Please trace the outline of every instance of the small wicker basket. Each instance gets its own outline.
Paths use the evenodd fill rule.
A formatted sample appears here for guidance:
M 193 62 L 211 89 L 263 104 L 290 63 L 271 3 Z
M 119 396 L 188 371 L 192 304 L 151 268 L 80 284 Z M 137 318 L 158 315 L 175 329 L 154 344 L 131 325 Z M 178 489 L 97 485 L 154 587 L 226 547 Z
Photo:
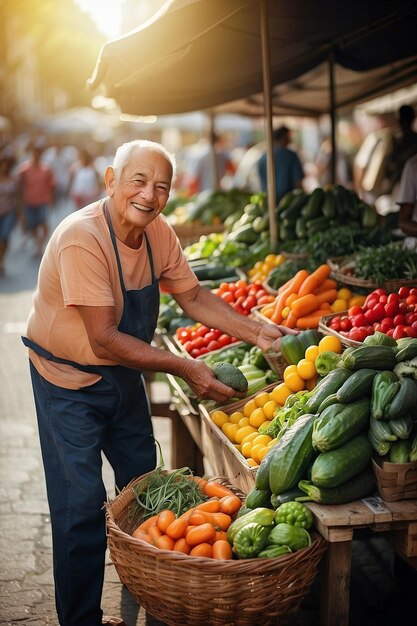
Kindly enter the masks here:
M 386 501 L 394 501 L 417 498 L 417 461 L 401 464 L 386 462 L 382 457 L 378 457 L 372 460 L 373 469 L 375 474 L 377 485 L 379 495 Z
M 397 292 L 401 286 L 417 287 L 417 279 L 412 280 L 402 279 L 389 279 L 384 281 L 380 284 L 371 279 L 363 279 L 356 277 L 354 273 L 355 267 L 355 254 L 349 256 L 335 257 L 327 260 L 327 263 L 331 269 L 331 276 L 339 283 L 352 286 L 361 290 L 370 291 L 379 287 L 385 288 L 387 292 Z
M 169 626 L 196 626 L 209 625 L 262 626 L 286 624 L 290 616 L 296 612 L 317 574 L 318 565 L 326 549 L 326 542 L 319 534 L 312 532 L 312 544 L 307 548 L 279 558 L 263 559 L 231 560 L 223 561 L 199 557 L 193 557 L 180 553 L 159 549 L 131 536 L 133 530 L 129 512 L 135 501 L 132 487 L 144 477 L 139 477 L 130 483 L 114 501 L 105 505 L 108 542 L 111 557 L 121 580 L 146 611 Z M 243 500 L 244 496 L 222 479 Z
M 355 341 L 348 338 L 331 328 L 329 324 L 334 317 L 346 315 L 348 314 L 348 311 L 341 311 L 341 312 L 328 315 L 322 317 L 319 322 L 318 326 L 318 330 L 321 334 L 326 335 L 330 335 L 338 337 L 343 346 L 348 347 L 357 347 L 362 345 L 362 342 Z

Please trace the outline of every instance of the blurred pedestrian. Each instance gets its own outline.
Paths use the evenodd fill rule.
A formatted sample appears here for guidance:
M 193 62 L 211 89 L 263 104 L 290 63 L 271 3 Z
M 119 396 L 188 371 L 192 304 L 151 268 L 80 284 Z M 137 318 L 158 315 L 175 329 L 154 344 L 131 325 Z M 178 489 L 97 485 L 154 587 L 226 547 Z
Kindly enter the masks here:
M 331 173 L 332 146 L 330 137 L 325 137 L 321 144 L 315 160 L 317 182 L 320 188 L 333 183 Z M 349 185 L 351 179 L 349 159 L 347 153 L 340 147 L 336 147 L 336 154 L 335 183 L 345 186 L 345 187 Z
M 203 141 L 190 151 L 190 159 L 188 165 L 188 171 L 186 175 L 186 186 L 188 195 L 191 196 L 202 191 L 221 189 L 224 185 L 224 181 L 225 177 L 234 175 L 235 169 L 229 151 L 225 148 L 224 139 L 221 135 L 214 134 L 214 155 L 212 146 L 207 141 Z
M 74 202 L 77 210 L 98 199 L 102 190 L 101 182 L 98 171 L 95 166 L 93 157 L 87 149 L 81 148 L 79 151 L 77 160 L 70 169 L 69 178 L 69 195 Z
M 48 208 L 54 203 L 55 181 L 54 176 L 51 168 L 46 164 L 41 162 L 41 158 L 43 149 L 36 145 L 32 149 L 32 156 L 21 164 L 17 169 L 19 197 L 23 207 L 23 229 L 34 237 L 35 245 L 35 256 L 38 257 L 42 256 L 44 245 L 47 239 L 49 233 L 48 220 Z
M 397 203 L 400 207 L 399 224 L 401 230 L 404 234 L 417 240 L 417 155 L 415 155 L 406 161 L 401 177 L 399 193 L 397 199 Z
M 301 188 L 304 175 L 303 167 L 296 152 L 288 147 L 291 141 L 291 130 L 285 126 L 281 126 L 273 131 L 273 138 L 274 170 L 276 190 L 276 206 L 287 192 L 297 188 Z M 267 155 L 265 151 L 261 156 L 258 162 L 258 170 L 262 191 L 267 192 L 268 187 L 267 174 Z
M 14 157 L 3 155 L 0 158 L 0 275 L 4 275 L 4 261 L 8 246 L 10 236 L 15 224 L 17 220 L 17 204 L 18 194 L 16 177 L 12 172 L 14 164 Z
M 50 167 L 54 173 L 56 187 L 55 199 L 58 208 L 66 202 L 68 193 L 70 168 L 74 160 L 73 155 L 73 151 L 70 146 L 64 145 L 61 140 L 57 139 L 46 149 L 42 155 L 42 161 Z
M 417 132 L 414 131 L 413 127 L 416 115 L 413 107 L 407 105 L 403 105 L 399 108 L 398 115 L 398 129 L 393 135 L 391 153 L 387 160 L 385 176 L 389 179 L 389 192 L 393 192 L 395 188 L 400 182 L 402 172 L 406 162 L 414 155 L 417 154 Z

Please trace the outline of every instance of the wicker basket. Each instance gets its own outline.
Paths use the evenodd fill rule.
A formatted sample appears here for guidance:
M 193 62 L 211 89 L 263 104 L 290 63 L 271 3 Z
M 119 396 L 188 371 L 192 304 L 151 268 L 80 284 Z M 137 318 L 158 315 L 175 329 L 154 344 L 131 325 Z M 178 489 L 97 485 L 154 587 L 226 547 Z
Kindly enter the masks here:
M 348 314 L 348 311 L 344 311 L 332 314 L 322 317 L 318 325 L 318 330 L 321 334 L 326 335 L 331 335 L 337 337 L 344 347 L 357 347 L 362 345 L 362 342 L 355 341 L 348 338 L 336 331 L 329 327 L 329 324 L 334 317 L 346 315 Z
M 378 491 L 380 496 L 387 501 L 394 501 L 417 498 L 417 461 L 401 464 L 391 463 L 384 461 L 382 457 L 378 457 L 372 460 L 373 469 L 376 477 Z
M 327 260 L 327 263 L 331 269 L 331 275 L 337 282 L 367 291 L 370 291 L 379 287 L 385 288 L 387 292 L 396 292 L 402 286 L 417 287 L 417 279 L 412 280 L 400 279 L 395 279 L 387 280 L 380 284 L 373 280 L 369 279 L 363 279 L 359 278 L 354 275 L 355 261 L 355 255 L 336 257 Z
M 221 561 L 207 558 L 193 557 L 177 552 L 161 550 L 129 535 L 133 529 L 128 515 L 135 499 L 131 487 L 143 478 L 141 477 L 129 484 L 112 503 L 106 504 L 106 523 L 110 555 L 121 580 L 146 611 L 169 626 L 233 625 L 238 626 L 262 626 L 286 624 L 289 617 L 297 611 L 303 598 L 307 594 L 316 575 L 319 562 L 326 549 L 326 541 L 319 535 L 312 531 L 313 545 L 300 551 L 274 559 L 257 559 Z
M 212 225 L 203 225 L 195 223 L 186 223 L 184 224 L 172 224 L 172 226 L 181 243 L 182 247 L 185 247 L 198 241 L 201 236 L 216 233 L 220 233 L 224 231 L 224 224 Z

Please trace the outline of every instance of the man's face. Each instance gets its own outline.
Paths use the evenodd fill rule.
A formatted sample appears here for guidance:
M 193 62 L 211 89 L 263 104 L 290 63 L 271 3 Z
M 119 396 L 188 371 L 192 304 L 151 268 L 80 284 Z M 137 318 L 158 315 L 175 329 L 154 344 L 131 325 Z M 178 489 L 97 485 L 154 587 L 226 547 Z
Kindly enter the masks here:
M 106 173 L 106 185 L 107 193 L 112 199 L 121 228 L 139 228 L 141 231 L 161 213 L 168 200 L 172 177 L 172 168 L 170 162 L 159 152 L 144 148 L 138 148 L 132 152 L 128 161 L 122 171 L 117 174 L 110 167 Z

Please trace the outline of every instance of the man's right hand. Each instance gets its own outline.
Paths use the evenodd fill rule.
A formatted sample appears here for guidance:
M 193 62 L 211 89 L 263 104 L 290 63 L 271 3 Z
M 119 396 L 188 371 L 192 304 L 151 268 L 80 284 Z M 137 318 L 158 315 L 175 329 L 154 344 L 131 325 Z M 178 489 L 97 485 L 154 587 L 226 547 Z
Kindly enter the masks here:
M 233 398 L 242 398 L 246 397 L 246 393 L 237 391 L 230 387 L 222 383 L 216 378 L 212 369 L 203 362 L 196 359 L 188 359 L 182 377 L 194 392 L 199 399 L 210 399 L 220 403 L 225 402 Z

